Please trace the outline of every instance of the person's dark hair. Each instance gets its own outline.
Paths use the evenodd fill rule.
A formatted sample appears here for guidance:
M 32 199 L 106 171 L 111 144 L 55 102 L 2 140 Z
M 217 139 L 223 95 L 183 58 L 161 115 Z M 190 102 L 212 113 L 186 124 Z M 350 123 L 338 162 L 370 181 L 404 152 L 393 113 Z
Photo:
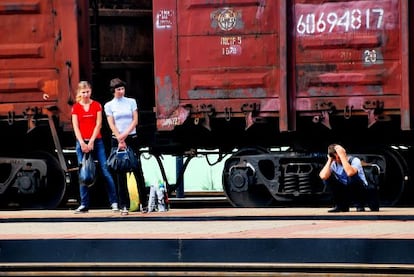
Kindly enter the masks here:
M 332 144 L 328 146 L 328 153 L 329 157 L 330 157 L 334 158 L 336 153 L 335 146 L 338 144 Z
M 115 90 L 115 89 L 121 87 L 125 87 L 126 85 L 126 83 L 120 79 L 119 78 L 115 78 L 110 81 L 110 89 L 113 94 Z

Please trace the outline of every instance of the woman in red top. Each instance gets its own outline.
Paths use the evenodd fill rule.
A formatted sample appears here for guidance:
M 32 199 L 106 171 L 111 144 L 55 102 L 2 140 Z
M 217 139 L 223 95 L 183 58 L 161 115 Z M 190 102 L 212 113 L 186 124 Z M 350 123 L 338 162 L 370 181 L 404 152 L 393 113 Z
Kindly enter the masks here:
M 81 81 L 78 85 L 76 98 L 77 102 L 72 106 L 72 123 L 76 139 L 76 149 L 78 164 L 80 164 L 85 153 L 92 153 L 94 160 L 97 159 L 101 168 L 102 174 L 106 181 L 109 200 L 113 211 L 118 211 L 117 197 L 116 193 L 115 184 L 111 174 L 108 169 L 105 149 L 100 130 L 102 125 L 102 107 L 100 103 L 91 99 L 91 95 L 92 89 L 90 84 L 85 81 Z M 81 213 L 88 212 L 89 208 L 89 189 L 87 185 L 80 183 L 80 189 L 81 205 L 76 209 L 75 213 Z

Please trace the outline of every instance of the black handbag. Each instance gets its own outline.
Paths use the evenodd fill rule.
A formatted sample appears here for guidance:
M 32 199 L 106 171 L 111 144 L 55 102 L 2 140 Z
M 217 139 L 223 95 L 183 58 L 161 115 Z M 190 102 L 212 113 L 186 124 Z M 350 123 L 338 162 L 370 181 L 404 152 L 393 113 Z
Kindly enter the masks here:
M 363 166 L 364 173 L 366 177 L 368 184 L 366 188 L 366 200 L 369 207 L 371 211 L 379 211 L 380 207 L 380 202 L 379 187 L 381 175 L 381 171 L 379 166 L 376 164 L 368 164 Z
M 91 186 L 94 184 L 96 177 L 96 166 L 93 157 L 91 153 L 84 153 L 81 164 L 80 163 L 79 174 L 79 180 L 80 184 L 84 185 Z
M 108 167 L 117 172 L 128 172 L 132 171 L 137 168 L 138 168 L 138 160 L 134 152 L 131 147 L 125 147 L 127 148 L 121 150 L 116 147 L 113 147 L 107 160 L 107 163 Z

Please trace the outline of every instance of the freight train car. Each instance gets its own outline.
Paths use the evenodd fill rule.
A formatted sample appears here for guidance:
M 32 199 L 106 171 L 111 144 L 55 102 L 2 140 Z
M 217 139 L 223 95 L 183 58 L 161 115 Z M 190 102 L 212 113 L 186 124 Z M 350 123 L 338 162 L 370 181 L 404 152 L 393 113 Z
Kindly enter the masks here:
M 411 164 L 413 111 L 411 107 L 413 91 L 410 87 L 410 52 L 412 48 L 412 2 L 395 0 L 367 1 L 322 1 L 318 0 L 262 1 L 241 0 L 225 1 L 165 1 L 154 1 L 154 45 L 157 130 L 166 132 L 173 130 L 186 145 L 194 147 L 220 147 L 222 151 L 238 149 L 226 162 L 223 172 L 223 189 L 234 206 L 269 206 L 276 201 L 288 202 L 307 199 L 323 199 L 328 189 L 318 182 L 318 173 L 326 158 L 326 146 L 333 142 L 340 142 L 367 162 L 379 165 L 382 173 L 381 196 L 384 204 L 394 204 L 412 192 L 410 169 Z M 269 148 L 287 144 L 289 151 L 271 152 Z
M 173 191 L 182 180 L 183 172 L 193 156 L 215 149 L 219 151 L 219 161 L 226 158 L 223 174 L 223 191 L 234 206 L 246 207 L 269 206 L 279 202 L 293 204 L 303 201 L 319 203 L 330 198 L 330 192 L 316 177 L 326 158 L 326 146 L 334 141 L 344 144 L 350 152 L 381 168 L 380 192 L 383 205 L 404 204 L 412 195 L 411 156 L 413 141 L 412 77 L 410 69 L 414 22 L 412 16 L 414 3 L 407 0 L 324 1 L 320 0 L 220 0 L 214 1 L 192 0 L 131 0 L 115 1 L 109 0 L 73 1 L 19 0 L 0 2 L 0 119 L 3 141 L 0 145 L 0 195 L 2 204 L 26 207 L 53 208 L 65 202 L 69 192 L 77 189 L 77 166 L 73 151 L 75 141 L 70 122 L 70 111 L 74 96 L 74 88 L 79 80 L 90 80 L 93 85 L 93 97 L 102 103 L 111 98 L 108 87 L 109 80 L 116 76 L 126 80 L 128 95 L 137 99 L 140 109 L 139 143 L 156 156 L 163 170 L 161 155 L 170 154 L 186 158 L 177 184 L 169 184 L 169 192 Z

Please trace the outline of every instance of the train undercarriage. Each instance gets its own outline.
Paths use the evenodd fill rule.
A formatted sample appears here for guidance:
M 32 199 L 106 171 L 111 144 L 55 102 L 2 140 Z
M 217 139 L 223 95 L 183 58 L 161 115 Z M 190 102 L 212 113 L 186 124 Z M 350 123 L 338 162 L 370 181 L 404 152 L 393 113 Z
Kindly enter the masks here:
M 222 141 L 225 147 L 220 150 L 219 160 L 224 162 L 222 177 L 223 192 L 233 207 L 259 207 L 292 206 L 305 204 L 320 205 L 329 203 L 331 196 L 329 188 L 324 185 L 317 175 L 326 161 L 325 142 L 320 142 L 317 148 L 307 150 L 295 146 L 275 147 L 243 146 L 229 151 L 228 144 Z M 1 208 L 53 209 L 65 205 L 68 197 L 78 197 L 77 168 L 73 134 L 64 133 L 56 128 L 52 120 L 46 119 L 38 122 L 38 126 L 23 136 L 19 133 L 15 134 L 7 147 L 3 146 L 0 161 L 0 202 Z M 408 144 L 390 144 L 383 146 L 353 148 L 349 154 L 358 157 L 368 165 L 379 166 L 379 192 L 382 206 L 411 205 L 410 196 L 414 193 L 411 174 L 413 165 L 413 147 Z M 178 184 L 182 183 L 185 170 L 193 157 L 204 155 L 207 159 L 210 152 L 193 149 L 181 152 L 182 148 L 169 144 L 170 150 L 151 147 L 149 153 L 156 158 L 170 193 L 177 190 Z M 176 184 L 169 184 L 162 161 L 162 156 L 170 151 L 172 155 L 180 156 L 185 161 L 177 178 Z M 9 134 L 20 125 L 17 121 L 13 126 L 3 127 Z M 20 127 L 24 128 L 26 123 L 22 123 Z M 316 141 L 309 136 L 309 141 Z
M 28 119 L 15 117 L 13 122 L 1 120 L 2 132 L 7 133 L 8 137 L 7 141 L 1 145 L 0 168 L 0 209 L 53 209 L 61 206 L 66 200 L 68 194 L 77 189 L 77 166 L 76 157 L 73 150 L 73 137 L 72 132 L 63 132 L 56 127 L 54 116 L 39 116 L 34 124 L 28 128 Z
M 331 195 L 329 190 L 318 178 L 318 174 L 327 158 L 321 153 L 308 153 L 288 151 L 267 151 L 261 148 L 245 148 L 233 153 L 226 161 L 223 170 L 223 192 L 233 207 L 264 207 L 306 205 L 323 205 L 329 203 Z M 16 208 L 51 209 L 59 207 L 63 202 L 68 184 L 67 176 L 60 166 L 56 158 L 45 152 L 33 153 L 33 158 L 0 157 L 0 196 L 2 208 Z M 379 154 L 365 153 L 352 153 L 351 155 L 357 156 L 368 164 L 379 166 L 380 170 L 380 177 L 379 190 L 382 206 L 410 205 L 410 196 L 413 190 L 411 182 L 410 163 L 406 158 L 412 150 L 410 147 L 400 146 L 393 146 Z M 176 190 L 176 184 L 169 184 L 170 192 Z M 76 179 L 72 179 L 72 187 L 77 186 Z M 187 158 L 188 163 L 191 158 Z
M 230 157 L 225 160 L 222 176 L 223 192 L 233 207 L 270 207 L 308 205 L 315 206 L 331 204 L 331 191 L 319 178 L 319 172 L 326 161 L 326 154 L 321 152 L 296 152 L 289 149 L 278 148 L 274 150 L 270 150 L 259 147 L 247 147 L 233 152 Z M 411 159 L 413 148 L 403 145 L 393 145 L 387 148 L 382 148 L 376 152 L 365 152 L 351 153 L 349 154 L 360 158 L 364 167 L 378 167 L 378 174 L 376 181 L 382 206 L 396 206 L 413 204 L 409 197 L 413 192 L 410 170 L 412 166 Z M 193 152 L 186 160 L 182 169 L 184 172 L 192 157 L 199 154 Z M 170 191 L 175 191 L 176 185 L 169 184 Z M 163 170 L 162 159 L 158 158 L 161 169 Z M 203 153 L 207 159 L 208 154 Z M 177 183 L 183 180 L 178 179 Z M 180 176 L 182 179 L 183 171 Z
M 231 204 L 236 207 L 262 207 L 308 205 L 318 205 L 331 203 L 331 192 L 319 178 L 319 173 L 326 161 L 326 148 L 331 143 L 340 143 L 346 146 L 349 155 L 358 156 L 366 167 L 378 167 L 379 173 L 377 184 L 382 206 L 412 205 L 411 196 L 414 192 L 411 173 L 413 168 L 413 147 L 411 143 L 412 139 L 410 134 L 399 131 L 397 126 L 387 122 L 372 126 L 367 130 L 364 120 L 338 120 L 333 123 L 333 130 L 317 124 L 313 125 L 299 122 L 302 132 L 294 132 L 287 135 L 272 133 L 269 122 L 261 126 L 256 126 L 244 133 L 237 133 L 237 128 L 215 125 L 212 131 L 204 132 L 201 127 L 190 130 L 188 125 L 183 133 L 182 138 L 190 138 L 184 143 L 188 145 L 195 144 L 210 146 L 219 145 L 224 146 L 218 159 L 225 159 L 222 175 L 223 192 Z M 196 150 L 183 153 L 187 159 L 183 169 L 185 170 L 193 155 L 209 155 Z M 245 143 L 234 149 L 230 149 L 231 144 L 237 140 Z M 354 132 L 340 130 L 353 130 L 349 126 L 354 126 Z M 175 190 L 176 186 L 172 185 L 170 191 Z M 275 141 L 280 141 L 281 145 L 275 145 Z M 389 136 L 383 136 L 386 131 Z M 232 127 L 237 126 L 234 121 Z
M 288 151 L 266 152 L 261 149 L 250 148 L 241 150 L 232 155 L 226 162 L 223 171 L 223 189 L 231 204 L 236 207 L 266 207 L 278 205 L 307 204 L 317 205 L 329 203 L 331 196 L 330 189 L 323 184 L 318 175 L 326 161 L 326 153 L 309 153 Z M 405 156 L 413 149 L 403 146 L 394 146 L 376 153 L 350 153 L 350 155 L 359 157 L 363 162 L 364 166 L 375 166 L 379 168 L 378 185 L 382 206 L 394 206 L 404 203 L 411 189 L 411 177 L 409 171 L 409 164 Z

